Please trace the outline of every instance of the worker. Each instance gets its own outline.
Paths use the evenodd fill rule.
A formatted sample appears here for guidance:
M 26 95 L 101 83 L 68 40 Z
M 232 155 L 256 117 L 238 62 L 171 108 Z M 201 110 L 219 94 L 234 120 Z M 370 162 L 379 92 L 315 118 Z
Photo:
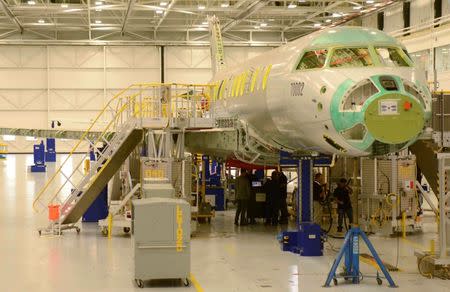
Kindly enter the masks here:
M 286 175 L 281 171 L 279 172 L 278 172 L 280 191 L 280 211 L 281 215 L 279 220 L 280 224 L 286 224 L 288 223 L 288 219 L 287 200 L 287 183 L 288 181 Z
M 325 185 L 323 181 L 323 177 L 321 173 L 316 173 L 314 178 L 313 189 L 313 222 L 319 225 L 321 225 L 322 219 L 322 207 L 321 203 L 325 198 Z
M 266 193 L 269 198 L 269 203 L 268 224 L 272 224 L 273 226 L 278 225 L 278 219 L 280 212 L 280 191 L 279 172 L 276 170 L 274 170 L 271 175 L 271 178 L 264 186 Z
M 250 181 L 246 169 L 241 169 L 241 175 L 236 179 L 235 188 L 237 204 L 237 210 L 235 216 L 235 225 L 240 225 L 242 226 L 247 225 L 248 208 L 248 204 L 250 197 Z M 238 221 L 240 216 L 240 222 Z
M 342 233 L 343 228 L 342 223 L 343 225 L 344 213 L 348 217 L 349 223 L 349 228 L 350 230 L 353 219 L 353 212 L 350 198 L 350 194 L 352 194 L 352 189 L 348 186 L 346 178 L 342 178 L 338 183 L 338 187 L 334 190 L 334 195 L 337 201 L 338 213 L 338 227 L 337 231 Z
M 256 192 L 254 188 L 252 186 L 252 182 L 257 180 L 255 173 L 249 172 L 248 175 L 250 187 L 250 197 L 248 202 L 247 219 L 247 223 L 251 225 L 256 224 L 256 220 L 255 219 L 257 214 L 256 213 Z

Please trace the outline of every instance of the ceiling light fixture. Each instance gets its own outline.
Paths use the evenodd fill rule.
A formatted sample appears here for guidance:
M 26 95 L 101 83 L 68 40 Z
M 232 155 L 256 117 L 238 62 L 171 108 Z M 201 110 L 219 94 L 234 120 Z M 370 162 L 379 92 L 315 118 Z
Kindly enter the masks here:
M 337 18 L 343 16 L 339 13 L 333 13 L 332 16 L 333 17 Z
M 46 20 L 40 19 L 39 18 L 38 23 L 42 24 L 46 22 L 44 21 Z
M 222 3 L 221 6 L 222 8 L 226 8 L 229 7 L 229 3 Z
M 297 7 L 297 5 L 292 3 L 290 3 L 287 7 L 287 8 L 292 9 Z
M 96 1 L 95 4 L 96 5 L 98 6 L 103 4 L 103 2 L 101 1 Z
M 164 7 L 165 6 L 169 5 L 168 4 L 168 2 L 167 2 L 163 1 L 165 2 L 160 2 L 160 4 L 159 5 Z
M 362 9 L 362 6 L 354 6 L 353 8 L 354 10 L 358 10 Z
M 329 23 L 333 20 L 329 19 L 326 19 L 325 22 L 327 23 Z
M 368 4 L 372 4 L 376 1 L 372 0 L 367 0 L 366 3 Z
M 61 8 L 68 8 L 68 4 L 64 3 L 62 3 L 61 6 Z
M 27 4 L 30 5 L 34 5 L 37 3 L 35 1 L 31 0 L 27 1 Z
M 203 10 L 207 7 L 203 5 L 199 5 L 198 8 L 199 10 Z
M 96 25 L 97 24 L 101 24 L 103 22 L 100 20 L 95 20 Z
M 315 22 L 314 27 L 321 27 L 321 24 L 320 23 L 316 23 Z
M 158 14 L 162 14 L 164 11 L 161 9 L 157 9 L 155 12 Z
M 268 24 L 266 23 L 261 23 L 260 26 L 263 27 L 267 27 Z
M 208 23 L 209 22 L 206 21 L 202 22 L 202 25 L 208 25 Z

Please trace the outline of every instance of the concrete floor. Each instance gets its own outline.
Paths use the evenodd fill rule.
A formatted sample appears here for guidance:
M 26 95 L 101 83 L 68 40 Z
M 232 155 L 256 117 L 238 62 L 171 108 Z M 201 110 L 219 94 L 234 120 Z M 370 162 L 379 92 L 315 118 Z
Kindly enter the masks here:
M 38 216 L 34 214 L 31 207 L 34 196 L 54 169 L 55 165 L 49 165 L 49 171 L 45 174 L 28 172 L 26 166 L 32 163 L 32 155 L 11 155 L 0 163 L 0 291 L 10 292 L 47 291 L 143 291 L 135 286 L 133 279 L 133 263 L 131 243 L 129 236 L 114 236 L 110 241 L 101 235 L 95 224 L 82 224 L 82 233 L 78 235 L 74 232 L 67 232 L 61 237 L 39 237 L 35 228 L 42 226 Z M 189 288 L 172 286 L 154 287 L 150 291 L 195 291 L 224 292 L 279 291 L 283 292 L 298 291 L 369 291 L 390 290 L 384 282 L 382 287 L 378 286 L 374 279 L 366 279 L 359 285 L 341 285 L 327 289 L 321 288 L 336 253 L 327 243 L 324 257 L 307 258 L 280 251 L 276 238 L 279 228 L 267 227 L 260 225 L 236 228 L 233 223 L 233 212 L 218 212 L 211 225 L 205 224 L 200 226 L 198 235 L 192 239 L 192 271 L 196 284 Z M 398 291 L 450 291 L 450 281 L 423 278 L 417 271 L 416 260 L 413 254 L 414 248 L 427 245 L 429 240 L 436 237 L 436 226 L 429 217 L 422 234 L 412 235 L 406 240 L 373 236 L 370 238 L 384 260 L 395 265 L 398 242 L 399 250 L 398 265 L 402 272 L 393 272 L 392 276 L 399 286 Z M 366 273 L 375 273 L 374 267 L 361 263 L 362 271 Z M 337 249 L 340 245 L 342 240 L 331 240 L 331 244 Z

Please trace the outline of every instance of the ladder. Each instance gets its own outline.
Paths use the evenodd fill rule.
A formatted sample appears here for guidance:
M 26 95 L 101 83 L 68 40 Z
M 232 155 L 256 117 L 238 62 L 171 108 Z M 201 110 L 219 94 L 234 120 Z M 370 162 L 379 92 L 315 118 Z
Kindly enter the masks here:
M 206 116 L 205 97 L 214 98 L 214 85 L 206 85 L 146 83 L 132 85 L 115 95 L 99 113 L 87 130 L 83 133 L 78 141 L 59 167 L 36 196 L 32 208 L 37 212 L 43 212 L 50 206 L 59 206 L 59 217 L 57 222 L 51 221 L 48 227 L 39 230 L 39 233 L 53 232 L 55 223 L 58 227 L 57 230 L 75 228 L 80 231 L 75 225 L 127 158 L 141 142 L 146 128 L 162 128 L 177 125 L 177 121 L 182 117 L 195 120 L 192 124 L 198 123 L 199 118 Z M 84 161 L 90 159 L 92 151 L 97 158 L 88 171 L 84 170 Z

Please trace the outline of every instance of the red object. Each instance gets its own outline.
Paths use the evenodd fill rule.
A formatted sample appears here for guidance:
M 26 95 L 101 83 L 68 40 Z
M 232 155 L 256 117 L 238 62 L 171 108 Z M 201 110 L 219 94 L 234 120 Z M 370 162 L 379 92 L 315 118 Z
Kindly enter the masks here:
M 404 109 L 407 111 L 411 109 L 412 107 L 412 103 L 407 101 L 405 101 L 404 105 Z
M 277 169 L 278 167 L 279 166 L 269 165 L 259 165 L 247 163 L 236 159 L 229 159 L 228 161 L 227 159 L 226 166 L 229 167 L 234 167 L 248 169 L 262 170 L 267 169 Z
M 59 218 L 60 214 L 59 210 L 60 206 L 58 205 L 48 205 L 49 213 L 48 219 L 51 221 L 57 221 Z

